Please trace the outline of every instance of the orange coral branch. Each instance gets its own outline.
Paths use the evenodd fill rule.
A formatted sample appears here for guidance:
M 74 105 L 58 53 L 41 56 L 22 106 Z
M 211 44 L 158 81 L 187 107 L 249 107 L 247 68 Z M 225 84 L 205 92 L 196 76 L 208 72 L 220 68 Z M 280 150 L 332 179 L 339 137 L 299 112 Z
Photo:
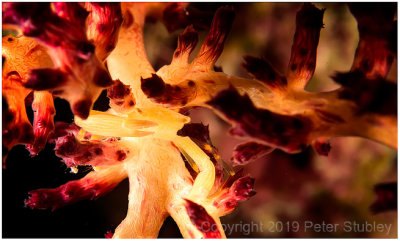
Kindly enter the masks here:
M 310 3 L 306 3 L 297 14 L 296 19 L 296 30 L 293 43 L 287 76 L 288 82 L 291 87 L 303 89 L 311 78 L 314 72 L 316 65 L 317 46 L 318 46 L 320 31 L 323 25 L 322 21 L 324 9 L 320 10 L 316 8 Z
M 110 71 L 112 78 L 122 81 L 125 85 L 129 85 L 138 104 L 143 105 L 148 102 L 147 98 L 142 94 L 138 85 L 138 80 L 144 76 L 148 77 L 155 72 L 150 63 L 148 62 L 143 43 L 143 27 L 147 9 L 147 5 L 143 3 L 122 3 L 122 13 L 124 19 L 120 31 L 117 44 L 114 50 L 107 59 L 107 65 Z
M 89 16 L 86 20 L 87 24 L 87 34 L 89 41 L 93 41 L 93 42 L 96 47 L 95 51 L 97 56 L 100 60 L 104 60 L 110 53 L 114 49 L 116 44 L 120 26 L 123 20 L 122 18 L 121 7 L 119 3 L 85 3 L 86 10 L 90 12 Z
M 175 64 L 176 60 L 157 71 L 157 76 L 142 80 L 142 88 L 146 95 L 153 101 L 168 107 L 180 108 L 186 106 L 204 106 L 216 109 L 221 116 L 235 124 L 234 134 L 241 136 L 249 136 L 257 139 L 265 144 L 282 149 L 288 152 L 298 152 L 310 144 L 314 140 L 321 137 L 326 138 L 338 136 L 363 136 L 396 148 L 397 144 L 396 108 L 395 103 L 396 95 L 395 86 L 383 79 L 370 79 L 368 72 L 357 75 L 351 73 L 333 77 L 344 87 L 328 93 L 312 93 L 302 90 L 314 71 L 319 32 L 322 25 L 322 11 L 309 4 L 305 4 L 298 14 L 297 19 L 297 26 L 288 73 L 286 77 L 276 72 L 272 66 L 263 60 L 251 57 L 246 57 L 244 67 L 257 79 L 252 81 L 208 70 L 197 71 L 201 63 L 194 61 L 185 67 Z M 390 48 L 389 40 L 391 35 L 385 34 L 388 28 L 381 30 L 374 28 L 373 37 L 366 38 L 362 32 L 359 50 L 357 51 L 355 63 L 362 58 L 372 58 L 372 55 L 363 54 L 364 45 L 368 44 L 368 49 L 373 49 L 378 39 L 384 39 L 387 43 L 381 59 L 381 53 L 377 57 L 377 65 L 382 66 L 380 59 L 390 60 L 393 52 Z M 282 125 L 282 119 L 291 119 L 295 120 L 301 118 L 302 125 L 297 129 L 285 120 Z M 222 31 L 227 28 L 211 29 L 208 38 L 218 34 L 212 31 Z M 234 90 L 225 90 L 234 85 L 240 95 L 245 94 L 249 97 L 239 97 Z M 393 18 L 384 17 L 387 26 L 393 26 Z M 213 22 L 217 23 L 226 20 L 220 20 L 225 16 L 217 14 Z M 385 76 L 391 62 L 385 62 Z M 273 122 L 281 126 L 274 128 L 269 123 Z M 219 52 L 220 47 L 209 45 L 216 48 L 212 51 Z M 250 109 L 254 119 L 249 119 Z M 257 123 L 264 123 L 266 127 L 263 127 Z M 360 92 L 361 85 L 365 92 Z M 235 117 L 231 116 L 230 112 L 235 113 Z M 244 125 L 244 117 L 248 123 Z M 383 31 L 383 35 L 377 34 Z M 238 101 L 232 102 L 233 98 Z
M 55 109 L 53 101 L 53 96 L 49 92 L 45 91 L 38 91 L 34 93 L 34 99 L 32 104 L 32 108 L 34 112 L 34 121 L 33 126 L 35 139 L 33 145 L 28 145 L 27 147 L 31 154 L 34 155 L 38 154 L 39 151 L 43 149 L 46 144 L 48 137 L 54 130 L 54 123 Z
M 53 211 L 63 206 L 74 203 L 80 200 L 87 199 L 94 200 L 114 189 L 122 180 L 126 178 L 126 173 L 120 163 L 106 168 L 91 172 L 83 178 L 79 180 L 69 182 L 55 189 L 40 189 L 29 192 L 31 196 L 24 202 L 27 207 L 38 209 L 46 209 L 51 208 Z
M 94 53 L 95 47 L 87 40 L 85 24 L 86 14 L 71 14 L 80 11 L 85 11 L 76 3 L 56 3 L 55 12 L 52 11 L 50 3 L 38 3 L 30 5 L 31 11 L 27 14 L 22 11 L 24 3 L 7 3 L 2 6 L 6 9 L 3 18 L 3 22 L 16 25 L 20 27 L 25 35 L 35 38 L 46 47 L 54 63 L 54 69 L 49 69 L 35 70 L 27 81 L 26 86 L 33 89 L 38 90 L 51 89 L 54 94 L 69 101 L 74 114 L 83 118 L 87 118 L 93 103 L 97 98 L 103 88 L 111 85 L 112 81 L 108 73 Z M 52 80 L 50 83 L 48 79 Z
M 25 99 L 31 91 L 24 87 L 29 77 L 30 71 L 32 69 L 52 66 L 52 63 L 44 48 L 31 38 L 25 37 L 14 38 L 10 35 L 2 38 L 3 45 L 2 50 L 2 55 L 5 61 L 3 64 L 2 75 L 3 105 L 3 124 L 2 128 L 3 138 L 3 168 L 4 166 L 8 151 L 15 145 L 20 144 L 33 144 L 36 148 L 34 152 L 37 151 L 43 147 L 43 142 L 46 143 L 46 139 L 49 131 L 51 131 L 51 126 L 52 120 L 49 120 L 49 126 L 43 126 L 43 131 L 42 135 L 37 132 L 42 127 L 35 126 L 35 135 L 33 132 L 32 126 L 28 119 L 25 106 Z M 52 105 L 52 96 L 48 93 L 42 93 L 41 95 L 46 96 L 46 101 L 41 105 Z M 35 115 L 36 125 L 41 117 Z M 39 112 L 41 116 L 48 115 L 48 113 Z M 35 144 L 39 137 L 41 140 Z

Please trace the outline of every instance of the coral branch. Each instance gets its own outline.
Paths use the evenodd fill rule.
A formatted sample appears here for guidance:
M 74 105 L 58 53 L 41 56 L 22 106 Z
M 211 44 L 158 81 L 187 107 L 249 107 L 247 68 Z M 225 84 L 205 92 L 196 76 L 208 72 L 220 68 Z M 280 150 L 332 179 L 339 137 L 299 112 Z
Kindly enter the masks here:
M 252 103 L 248 96 L 242 96 L 233 88 L 221 92 L 212 100 L 207 103 L 215 109 L 222 112 L 226 118 L 234 124 L 233 129 L 231 129 L 231 133 L 238 136 L 250 136 L 263 141 L 268 145 L 281 148 L 288 152 L 296 152 L 305 148 L 310 139 L 310 134 L 313 128 L 311 120 L 300 115 L 296 115 L 290 116 L 277 114 L 267 110 L 257 109 Z
M 87 19 L 87 34 L 88 40 L 93 42 L 96 47 L 95 52 L 100 60 L 105 60 L 110 53 L 115 47 L 117 40 L 119 29 L 123 21 L 122 16 L 120 3 L 85 3 L 85 7 L 90 13 Z
M 279 91 L 279 89 L 285 89 L 287 85 L 287 81 L 285 77 L 278 73 L 269 63 L 264 60 L 249 56 L 245 56 L 244 58 L 245 62 L 242 66 L 257 79 L 267 86 L 269 88 L 274 90 L 275 91 Z
M 34 99 L 32 104 L 32 108 L 34 112 L 34 121 L 33 126 L 35 139 L 33 145 L 28 145 L 27 147 L 31 154 L 32 155 L 36 155 L 39 151 L 43 149 L 46 144 L 48 137 L 54 130 L 54 121 L 55 109 L 53 101 L 53 96 L 49 92 L 43 91 L 38 92 L 34 92 Z
M 107 65 L 113 79 L 117 79 L 126 85 L 131 87 L 133 94 L 139 108 L 149 104 L 149 100 L 145 97 L 140 89 L 140 79 L 150 77 L 155 71 L 149 62 L 148 62 L 143 43 L 143 27 L 148 5 L 145 3 L 121 3 L 123 22 L 119 32 L 117 45 L 114 50 L 107 59 Z
M 47 77 L 52 76 L 55 72 L 51 70 L 38 70 L 32 74 L 27 86 L 38 90 L 47 89 L 51 89 L 53 93 L 69 101 L 71 105 L 73 113 L 78 116 L 85 119 L 88 115 L 93 103 L 97 98 L 104 87 L 111 85 L 112 81 L 108 73 L 94 53 L 96 47 L 88 41 L 86 37 L 86 33 L 85 22 L 87 15 L 78 3 L 56 3 L 53 11 L 50 3 L 37 3 L 33 4 L 21 3 L 6 3 L 3 18 L 3 23 L 13 24 L 21 28 L 25 35 L 35 38 L 46 47 L 54 63 L 57 75 L 55 86 L 48 81 Z
M 166 104 L 164 105 L 168 106 L 172 106 L 181 105 L 183 106 L 190 101 L 192 101 L 196 96 L 194 91 L 195 85 L 194 81 L 189 80 L 185 83 L 178 85 L 174 85 L 166 84 L 157 74 L 152 74 L 152 77 L 144 79 L 141 79 L 141 88 L 143 92 L 147 95 L 147 97 L 158 103 Z
M 117 79 L 113 85 L 107 89 L 107 96 L 110 100 L 110 107 L 114 110 L 119 113 L 125 113 L 130 111 L 135 105 L 135 100 L 130 88 L 128 85 L 124 85 L 121 81 L 118 80 Z
M 198 34 L 191 25 L 185 29 L 183 33 L 179 35 L 177 49 L 175 50 L 171 64 L 174 65 L 180 65 L 178 64 L 186 65 L 189 63 L 189 59 L 190 55 L 196 46 L 198 41 Z
M 78 126 L 74 123 L 56 122 L 55 125 L 54 132 L 49 135 L 49 143 L 51 144 L 55 144 L 56 140 L 60 137 L 66 136 L 70 134 L 70 135 L 77 136 L 80 130 L 81 130 L 79 126 Z
M 25 99 L 32 91 L 22 86 L 28 81 L 30 70 L 36 68 L 43 68 L 52 66 L 52 63 L 44 48 L 31 38 L 25 37 L 14 38 L 10 35 L 3 38 L 2 54 L 3 56 L 2 83 L 3 101 L 3 123 L 2 127 L 3 139 L 3 167 L 5 167 L 5 162 L 8 152 L 14 145 L 21 144 L 34 144 L 35 138 L 31 124 L 28 119 L 25 106 Z M 45 142 L 48 134 L 47 131 L 51 131 L 51 121 L 48 121 L 49 126 L 42 126 L 39 128 L 35 127 L 35 131 L 44 130 L 43 136 L 36 132 L 36 140 L 41 139 L 37 144 L 38 152 L 40 148 Z M 46 101 L 41 105 L 47 105 L 51 110 L 52 103 L 52 99 L 51 95 L 47 93 L 43 93 L 46 97 Z M 34 121 L 38 121 L 41 118 L 48 118 L 46 113 L 41 112 L 40 117 L 36 116 Z
M 256 194 L 254 190 L 254 179 L 248 176 L 239 178 L 240 175 L 236 175 L 231 178 L 234 180 L 232 184 L 226 188 L 221 191 L 212 201 L 212 205 L 217 209 L 213 211 L 219 216 L 223 216 L 231 212 L 237 207 L 238 203 L 247 200 Z M 234 178 L 238 178 L 236 181 Z
M 311 93 L 303 90 L 314 72 L 319 34 L 322 24 L 323 11 L 308 3 L 303 5 L 297 16 L 297 25 L 287 77 L 276 72 L 270 64 L 262 59 L 246 56 L 244 67 L 257 79 L 249 80 L 215 72 L 210 69 L 197 71 L 200 64 L 194 61 L 190 64 L 177 66 L 173 63 L 160 69 L 157 73 L 157 78 L 152 78 L 153 88 L 142 85 L 145 94 L 153 101 L 167 107 L 204 106 L 215 109 L 224 118 L 235 124 L 233 134 L 240 136 L 250 136 L 270 146 L 279 148 L 288 152 L 297 152 L 305 148 L 318 138 L 328 138 L 338 136 L 363 136 L 393 147 L 397 147 L 396 104 L 396 85 L 386 80 L 381 76 L 371 78 L 366 71 L 353 70 L 347 73 L 338 74 L 333 78 L 343 86 L 335 91 L 324 93 Z M 362 46 L 368 43 L 368 49 L 373 49 L 377 38 L 385 43 L 385 49 L 393 50 L 391 46 L 393 28 L 385 27 L 390 34 L 384 34 L 374 38 L 368 37 L 360 30 L 360 45 L 356 55 L 355 65 L 359 58 L 373 58 Z M 386 15 L 384 22 L 386 26 L 393 26 L 393 18 Z M 185 90 L 185 94 L 174 92 L 173 96 L 169 95 L 167 89 L 176 90 Z M 362 22 L 372 21 L 371 17 L 363 15 Z M 392 52 L 386 50 L 380 55 L 392 56 Z M 391 62 L 385 62 L 386 75 Z M 376 36 L 384 30 L 368 30 L 368 32 L 375 31 Z M 214 49 L 210 52 L 218 52 L 218 46 L 210 45 Z M 210 37 L 215 29 L 211 27 Z M 193 88 L 187 88 L 190 82 Z M 214 21 L 219 21 L 218 14 Z M 202 48 L 208 45 L 204 43 Z M 235 91 L 230 86 L 235 87 Z
M 64 163 L 69 167 L 72 167 L 80 165 L 103 166 L 106 165 L 114 165 L 121 162 L 127 158 L 131 152 L 134 152 L 134 150 L 130 150 L 122 145 L 118 143 L 118 141 L 113 138 L 109 138 L 105 140 L 101 141 L 94 140 L 90 141 L 80 141 L 70 134 L 63 137 L 58 138 L 55 149 L 56 155 L 62 158 Z
M 214 18 L 210 30 L 209 34 L 207 36 L 205 41 L 200 49 L 198 54 L 193 61 L 193 65 L 197 66 L 200 68 L 202 67 L 206 70 L 211 70 L 217 60 L 221 54 L 223 50 L 224 43 L 231 28 L 234 18 L 234 12 L 232 8 L 227 7 L 223 7 L 218 9 L 214 16 Z
M 250 142 L 244 143 L 239 145 L 235 147 L 233 154 L 233 163 L 236 165 L 245 165 L 272 152 L 274 148 L 260 144 L 256 142 Z
M 33 144 L 34 140 L 34 136 L 32 127 L 28 119 L 25 109 L 25 104 L 24 100 L 26 96 L 17 88 L 12 89 L 14 90 L 8 89 L 10 90 L 3 91 L 3 108 L 2 113 L 3 117 L 2 134 L 3 140 L 2 138 L 3 158 L 3 169 L 5 166 L 5 161 L 9 150 L 14 146 L 18 144 Z
M 357 71 L 345 73 L 338 73 L 332 78 L 343 86 L 338 92 L 338 97 L 341 99 L 349 100 L 355 103 L 358 106 L 354 109 L 355 114 L 362 115 L 360 114 L 372 113 L 392 116 L 396 116 L 397 112 L 397 105 L 396 101 L 397 95 L 397 85 L 394 83 L 380 77 L 374 78 L 367 78 L 364 73 Z
M 204 236 L 204 238 L 222 238 L 223 236 L 220 230 L 220 228 L 216 221 L 212 218 L 202 206 L 197 204 L 196 203 L 189 200 L 186 200 L 187 204 L 186 205 L 186 210 L 192 223 Z
M 54 212 L 54 210 L 66 205 L 71 204 L 84 199 L 89 199 L 94 200 L 114 189 L 127 175 L 121 164 L 117 164 L 97 171 L 93 171 L 80 180 L 71 181 L 55 189 L 40 189 L 29 192 L 30 197 L 25 202 L 25 206 L 35 209 L 46 209 L 51 208 Z
M 386 78 L 393 61 L 397 54 L 397 23 L 394 19 L 396 4 L 359 3 L 354 3 L 349 5 L 351 12 L 357 20 L 360 39 L 355 56 L 351 71 L 358 71 L 363 73 L 368 78 Z
M 305 3 L 301 9 L 297 14 L 296 19 L 296 30 L 294 38 L 287 76 L 288 84 L 293 88 L 303 89 L 311 78 L 314 72 L 316 64 L 316 58 L 317 48 L 319 40 L 320 30 L 323 26 L 322 18 L 323 18 L 324 9 L 320 10 L 310 3 Z
M 124 161 L 125 168 L 128 173 L 130 183 L 128 200 L 129 200 L 127 216 L 117 228 L 115 231 L 113 238 L 131 238 L 135 237 L 148 238 L 153 238 L 157 236 L 164 220 L 168 215 L 167 209 L 170 197 L 182 198 L 181 194 L 186 196 L 192 184 L 192 180 L 183 162 L 179 152 L 170 142 L 147 137 L 134 141 L 125 141 L 131 145 L 140 147 L 135 157 Z
M 88 16 L 88 13 L 78 4 L 69 4 L 65 2 L 55 2 L 54 4 L 53 2 L 53 7 L 57 16 L 66 20 L 74 24 L 76 24 L 82 26 L 85 24 L 85 21 Z

